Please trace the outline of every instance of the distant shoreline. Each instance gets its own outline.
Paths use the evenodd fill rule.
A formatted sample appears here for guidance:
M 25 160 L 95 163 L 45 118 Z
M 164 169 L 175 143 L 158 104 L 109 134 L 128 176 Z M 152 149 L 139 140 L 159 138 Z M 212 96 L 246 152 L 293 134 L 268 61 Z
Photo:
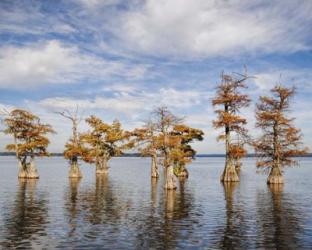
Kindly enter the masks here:
M 197 154 L 196 157 L 201 158 L 205 158 L 221 157 L 225 157 L 225 154 Z M 125 154 L 116 157 L 143 157 L 138 153 L 125 153 Z M 0 156 L 15 156 L 15 153 L 13 152 L 0 152 Z M 63 157 L 63 153 L 51 153 L 51 156 L 56 157 Z M 246 157 L 249 158 L 256 157 L 256 155 L 254 154 L 247 154 Z M 306 154 L 308 155 L 300 156 L 294 156 L 297 157 L 312 157 L 312 154 Z

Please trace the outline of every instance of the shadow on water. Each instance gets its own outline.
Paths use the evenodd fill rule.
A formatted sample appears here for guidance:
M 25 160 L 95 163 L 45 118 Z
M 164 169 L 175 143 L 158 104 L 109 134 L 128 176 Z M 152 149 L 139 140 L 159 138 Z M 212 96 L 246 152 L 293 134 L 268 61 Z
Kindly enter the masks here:
M 42 242 L 47 235 L 45 231 L 48 223 L 48 214 L 47 203 L 44 195 L 37 192 L 36 189 L 38 180 L 32 179 L 27 180 L 19 180 L 17 194 L 12 206 L 4 209 L 9 213 L 5 215 L 5 221 L 4 225 L 6 233 L 4 237 L 4 241 L 0 244 L 4 249 L 11 248 L 27 248 L 42 245 Z
M 295 205 L 292 199 L 283 193 L 284 185 L 273 185 L 269 185 L 268 188 L 267 193 L 259 192 L 257 198 L 258 215 L 257 224 L 259 227 L 259 236 L 257 240 L 256 247 L 259 248 L 286 249 L 304 249 L 298 236 L 302 234 L 302 216 L 303 216 L 301 212 Z

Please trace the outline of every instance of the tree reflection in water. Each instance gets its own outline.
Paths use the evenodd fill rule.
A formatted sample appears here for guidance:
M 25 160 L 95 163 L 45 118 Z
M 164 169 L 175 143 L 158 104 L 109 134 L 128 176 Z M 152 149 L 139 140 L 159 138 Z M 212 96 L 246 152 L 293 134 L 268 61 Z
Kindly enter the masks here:
M 303 216 L 301 212 L 296 208 L 293 202 L 283 191 L 283 185 L 274 184 L 272 185 L 268 185 L 268 191 L 264 196 L 263 193 L 258 193 L 258 213 L 257 224 L 259 227 L 259 237 L 257 241 L 257 247 L 280 249 L 299 249 L 304 247 L 300 245 L 302 241 L 297 237 L 302 234 L 302 227 L 303 223 L 300 221 Z
M 192 228 L 198 221 L 192 218 L 194 199 L 192 193 L 184 189 L 184 180 L 182 180 L 178 190 L 167 190 L 161 189 L 159 194 L 160 194 L 158 205 L 156 207 L 157 181 L 152 181 L 151 192 L 151 202 L 150 207 L 146 207 L 144 211 L 140 213 L 140 217 L 136 220 L 141 222 L 136 225 L 136 231 L 139 232 L 136 237 L 135 249 L 173 249 L 177 247 L 183 247 L 183 244 L 191 237 L 193 232 Z
M 81 181 L 81 178 L 69 178 L 69 190 L 67 196 L 65 200 L 66 201 L 65 208 L 67 208 L 67 214 L 69 226 L 70 230 L 68 236 L 72 238 L 75 234 L 78 224 L 77 222 L 79 214 L 79 208 L 77 207 L 79 203 L 78 196 L 78 191 L 79 185 Z
M 158 183 L 158 178 L 151 178 L 151 206 L 154 210 L 157 206 L 157 197 L 158 189 L 157 191 Z
M 248 248 L 246 240 L 244 237 L 246 234 L 243 212 L 241 207 L 239 206 L 239 202 L 235 202 L 234 195 L 235 191 L 239 185 L 239 183 L 231 182 L 222 183 L 224 191 L 225 203 L 225 225 L 223 230 L 216 232 L 216 235 L 220 235 L 221 239 L 217 246 L 218 249 L 244 249 Z
M 68 235 L 59 245 L 59 247 L 66 247 L 70 246 L 79 248 L 87 245 L 90 247 L 99 247 L 100 242 L 96 239 L 106 240 L 109 246 L 114 244 L 113 240 L 109 236 L 111 232 L 117 233 L 119 229 L 119 222 L 123 213 L 126 209 L 126 205 L 120 201 L 113 191 L 114 190 L 111 186 L 108 174 L 96 175 L 95 186 L 78 190 L 80 180 L 70 180 L 69 191 L 67 195 L 67 201 L 65 205 L 66 214 L 70 228 Z M 79 244 L 84 241 L 84 245 Z
M 45 231 L 48 220 L 48 212 L 46 199 L 43 194 L 36 193 L 37 179 L 19 179 L 19 186 L 17 194 L 13 204 L 10 208 L 5 209 L 9 214 L 5 215 L 5 233 L 6 231 L 5 239 L 0 245 L 3 249 L 12 248 L 24 248 L 35 247 L 37 243 L 42 246 L 43 237 L 47 235 Z

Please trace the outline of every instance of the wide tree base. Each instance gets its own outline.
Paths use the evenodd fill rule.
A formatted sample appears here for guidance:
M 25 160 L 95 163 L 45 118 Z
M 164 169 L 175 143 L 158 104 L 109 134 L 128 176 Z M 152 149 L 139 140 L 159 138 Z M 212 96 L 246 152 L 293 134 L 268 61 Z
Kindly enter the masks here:
M 282 184 L 284 183 L 284 179 L 282 175 L 281 170 L 278 168 L 272 168 L 270 173 L 267 179 L 267 184 Z
M 175 182 L 175 178 L 174 176 L 169 179 L 165 180 L 165 184 L 164 189 L 167 190 L 175 190 L 177 189 L 176 180 Z
M 173 168 L 174 167 L 170 166 L 165 169 L 166 173 L 165 171 L 165 187 L 164 185 L 165 190 L 175 190 L 177 188 L 176 181 L 174 173 Z
M 226 166 L 220 178 L 220 181 L 223 182 L 239 182 L 239 178 L 234 165 L 230 165 L 232 166 Z
M 153 179 L 158 179 L 159 177 L 159 175 L 157 174 L 152 174 L 151 177 Z
M 39 179 L 39 175 L 34 173 L 35 174 L 27 174 L 21 173 L 23 174 L 19 174 L 18 177 L 20 179 Z
M 165 173 L 165 187 L 164 185 L 165 190 L 173 190 L 177 189 L 176 178 L 173 172 L 173 168 L 174 167 L 170 166 L 163 170 L 167 171 Z
M 109 172 L 109 170 L 107 169 L 96 169 L 96 175 L 101 175 L 110 173 Z
M 29 164 L 29 162 L 26 167 L 21 167 L 19 171 L 18 178 L 21 179 L 39 179 L 39 175 L 36 168 L 33 164 Z
M 82 178 L 82 174 L 79 167 L 77 166 L 79 165 L 73 165 L 70 167 L 69 174 L 69 178 Z

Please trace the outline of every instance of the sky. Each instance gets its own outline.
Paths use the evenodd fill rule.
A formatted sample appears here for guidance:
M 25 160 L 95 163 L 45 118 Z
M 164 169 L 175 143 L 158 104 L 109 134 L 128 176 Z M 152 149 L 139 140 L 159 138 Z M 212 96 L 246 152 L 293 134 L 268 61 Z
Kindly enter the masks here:
M 184 118 L 185 123 L 193 127 L 202 129 L 205 133 L 205 141 L 195 143 L 194 148 L 200 153 L 223 153 L 224 144 L 215 140 L 219 132 L 212 127 L 212 122 L 216 117 L 211 102 L 222 73 L 243 72 L 245 65 L 253 78 L 248 81 L 248 89 L 244 91 L 252 97 L 252 104 L 240 113 L 248 119 L 248 128 L 252 136 L 256 137 L 262 132 L 255 128 L 254 106 L 260 95 L 268 95 L 271 88 L 278 83 L 288 86 L 296 86 L 298 92 L 293 100 L 290 116 L 296 117 L 295 123 L 302 131 L 305 145 L 312 148 L 312 49 L 312 1 L 274 0 L 268 1 L 252 0 L 127 0 L 52 0 L 38 1 L 22 0 L 18 1 L 0 0 L 0 110 L 7 109 L 22 108 L 31 111 L 40 116 L 42 122 L 51 124 L 58 134 L 50 136 L 51 143 L 48 149 L 52 152 L 62 152 L 66 141 L 71 133 L 71 122 L 54 113 L 65 109 L 74 110 L 77 105 L 82 116 L 97 115 L 106 122 L 111 122 L 115 119 L 120 120 L 124 128 L 129 130 L 143 125 L 149 117 L 152 110 L 160 106 L 166 106 L 175 114 Z M 0 134 L 0 151 L 5 151 L 5 145 L 13 141 L 11 137 Z M 79 131 L 86 131 L 89 127 L 83 122 L 79 124 Z

